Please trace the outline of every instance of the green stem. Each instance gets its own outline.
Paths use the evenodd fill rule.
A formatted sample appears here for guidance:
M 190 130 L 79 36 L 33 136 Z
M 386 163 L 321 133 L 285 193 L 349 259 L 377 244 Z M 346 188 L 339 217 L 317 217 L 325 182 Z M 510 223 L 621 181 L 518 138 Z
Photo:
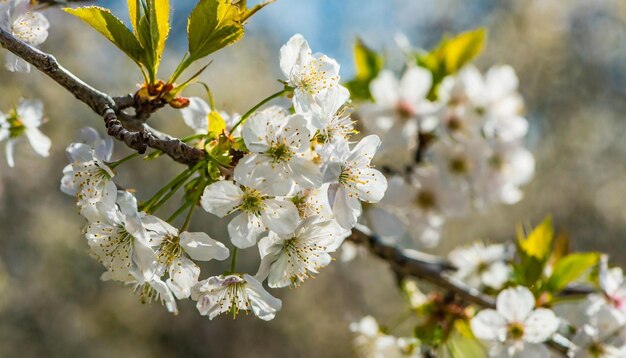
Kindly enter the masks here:
M 157 203 L 153 204 L 151 208 L 150 209 L 151 213 L 155 212 L 173 196 L 186 182 L 187 184 L 187 180 L 181 180 L 181 181 L 177 183 L 174 187 L 172 187 L 168 193 L 160 199 Z
M 198 182 L 196 192 L 193 198 L 190 202 L 191 206 L 187 215 L 186 219 L 181 227 L 180 232 L 185 231 L 188 227 L 190 223 L 198 202 L 200 198 L 203 193 L 204 185 L 206 182 L 204 174 Z
M 231 267 L 230 271 L 232 275 L 233 274 L 236 272 L 237 260 L 238 252 L 238 248 L 235 246 L 233 246 L 232 252 Z
M 113 169 L 122 164 L 126 162 L 139 156 L 141 155 L 138 153 L 134 153 L 132 154 L 127 156 L 117 161 L 115 161 L 107 164 L 111 169 Z
M 186 201 L 183 205 L 174 212 L 167 220 L 167 222 L 171 223 L 181 214 L 187 209 L 187 207 L 191 205 L 192 204 L 190 201 Z
M 287 93 L 291 91 L 291 89 L 289 88 L 284 88 L 284 89 L 266 98 L 253 107 L 241 117 L 241 119 L 235 124 L 231 130 L 231 133 L 235 131 L 235 129 L 262 106 L 268 102 Z
M 168 190 L 177 185 L 180 181 L 184 181 L 193 173 L 191 169 L 187 169 L 181 173 L 169 182 L 157 192 L 154 196 L 144 203 L 141 206 L 140 210 L 144 211 L 148 211 L 152 205 L 154 205 L 162 196 L 166 194 Z

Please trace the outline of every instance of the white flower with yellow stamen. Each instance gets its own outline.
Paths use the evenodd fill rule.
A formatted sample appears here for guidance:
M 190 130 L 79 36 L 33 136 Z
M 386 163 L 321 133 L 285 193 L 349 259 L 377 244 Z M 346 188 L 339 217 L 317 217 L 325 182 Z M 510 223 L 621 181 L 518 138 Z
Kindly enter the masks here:
M 331 262 L 330 254 L 336 250 L 351 231 L 342 228 L 334 220 L 320 221 L 319 217 L 313 216 L 301 222 L 292 235 L 280 235 L 270 232 L 269 236 L 260 240 L 259 245 L 262 261 L 257 278 L 262 279 L 268 278 L 268 286 L 273 287 L 299 286 L 305 280 L 315 274 L 318 270 Z
M 123 191 L 118 191 L 116 208 L 103 208 L 102 219 L 89 223 L 86 229 L 86 236 L 91 252 L 103 265 L 108 270 L 101 277 L 105 280 L 113 280 L 125 282 L 137 281 L 132 277 L 141 277 L 146 280 L 151 280 L 156 272 L 156 254 L 150 247 L 148 233 L 142 222 L 138 212 L 136 200 L 130 193 Z
M 275 198 L 262 191 L 238 184 L 232 181 L 218 181 L 206 187 L 201 198 L 201 205 L 207 211 L 219 217 L 223 217 L 234 212 L 240 213 L 232 219 L 228 225 L 228 230 L 232 243 L 239 248 L 247 248 L 255 245 L 259 236 L 268 229 L 277 233 L 286 235 L 292 232 L 297 226 L 300 220 L 298 210 L 293 202 L 285 199 Z
M 39 127 L 44 123 L 43 104 L 40 100 L 22 100 L 15 109 L 7 115 L 0 113 L 0 141 L 7 139 L 6 150 L 6 157 L 9 167 L 15 166 L 14 155 L 15 146 L 20 139 L 25 136 L 35 152 L 43 157 L 48 157 L 51 144 L 50 139 L 40 131 Z
M 307 127 L 308 121 L 301 115 L 285 115 L 283 111 L 273 108 L 269 108 L 250 117 L 244 125 L 242 131 L 244 142 L 251 153 L 240 160 L 234 171 L 234 179 L 240 183 L 266 192 L 272 195 L 287 195 L 293 190 L 317 188 L 322 184 L 322 177 L 319 167 L 305 156 L 310 147 L 311 133 Z
M 477 338 L 493 344 L 490 351 L 490 357 L 527 357 L 540 358 L 549 356 L 548 349 L 542 343 L 547 341 L 558 329 L 560 322 L 558 317 L 551 310 L 543 308 L 535 308 L 535 298 L 527 287 L 507 288 L 497 295 L 496 310 L 486 309 L 479 312 L 471 321 L 471 327 L 474 334 Z
M 247 311 L 251 310 L 260 319 L 268 321 L 273 319 L 282 306 L 282 302 L 278 299 L 272 296 L 265 290 L 260 282 L 250 275 L 230 274 L 210 277 L 209 279 L 200 282 L 193 287 L 191 296 L 193 300 L 197 301 L 197 308 L 201 315 L 208 316 L 210 320 L 223 313 L 230 312 L 235 316 L 242 310 Z
M 167 271 L 169 278 L 165 281 L 168 287 L 178 299 L 188 298 L 191 293 L 191 289 L 198 281 L 200 269 L 192 260 L 202 261 L 219 260 L 225 260 L 229 255 L 229 250 L 221 243 L 209 237 L 206 233 L 198 232 L 180 232 L 166 222 L 152 215 L 147 215 L 142 218 L 143 223 L 150 235 L 149 244 L 156 249 L 158 267 L 156 272 L 160 275 Z
M 302 35 L 296 34 L 284 45 L 280 48 L 280 66 L 284 74 L 287 78 L 287 84 L 294 88 L 294 94 L 293 103 L 295 108 L 300 111 L 308 111 L 312 108 L 318 106 L 318 101 L 316 97 L 323 95 L 331 88 L 338 85 L 340 77 L 339 74 L 339 64 L 334 60 L 322 54 L 313 54 L 307 42 Z
M 48 38 L 48 33 L 49 23 L 45 16 L 38 12 L 31 11 L 31 0 L 0 0 L 0 28 L 9 32 L 18 39 L 32 46 L 36 46 L 41 44 Z M 6 54 L 6 68 L 11 71 L 16 72 L 30 72 L 30 66 L 26 61 L 11 53 Z
M 342 148 L 338 148 L 337 157 L 342 159 L 338 162 L 328 164 L 325 173 L 325 179 L 330 183 L 336 183 L 331 185 L 331 194 L 333 211 L 339 224 L 346 229 L 351 229 L 356 223 L 362 211 L 361 201 L 373 203 L 381 200 L 387 188 L 387 181 L 383 174 L 377 170 L 370 167 L 371 161 L 380 145 L 380 138 L 374 134 L 364 138 L 350 151 L 347 144 Z
M 100 217 L 101 211 L 97 206 L 110 208 L 114 207 L 117 194 L 117 189 L 112 180 L 114 173 L 105 162 L 110 160 L 112 152 L 112 143 L 108 138 L 102 139 L 92 128 L 86 128 L 80 131 L 79 137 L 81 141 L 70 144 L 66 150 L 70 163 L 63 170 L 64 175 L 61 181 L 61 191 L 69 195 L 76 196 L 78 200 L 77 204 L 81 213 L 89 221 L 94 221 Z

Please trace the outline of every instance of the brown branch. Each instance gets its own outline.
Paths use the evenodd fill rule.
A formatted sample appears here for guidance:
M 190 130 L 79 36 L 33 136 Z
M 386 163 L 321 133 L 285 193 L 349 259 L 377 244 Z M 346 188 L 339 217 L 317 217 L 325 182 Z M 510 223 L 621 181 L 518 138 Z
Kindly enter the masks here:
M 11 52 L 23 59 L 55 81 L 82 102 L 86 104 L 96 113 L 104 118 L 106 128 L 109 135 L 124 143 L 130 148 L 142 153 L 148 148 L 160 150 L 178 162 L 187 165 L 193 165 L 205 157 L 206 152 L 190 146 L 175 138 L 169 137 L 165 138 L 154 135 L 133 117 L 124 113 L 123 109 L 134 107 L 136 111 L 140 111 L 133 95 L 128 95 L 114 98 L 90 86 L 61 66 L 53 56 L 32 47 L 16 38 L 4 29 L 0 28 L 0 45 Z

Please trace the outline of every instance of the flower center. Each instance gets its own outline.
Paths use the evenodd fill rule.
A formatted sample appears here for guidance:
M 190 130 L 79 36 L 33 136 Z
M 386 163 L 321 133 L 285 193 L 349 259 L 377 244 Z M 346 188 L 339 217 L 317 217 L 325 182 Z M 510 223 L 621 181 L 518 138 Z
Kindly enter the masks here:
M 604 346 L 599 342 L 593 342 L 588 348 L 588 352 L 594 357 L 599 357 L 603 356 L 606 352 L 606 350 Z
M 243 197 L 242 198 L 241 210 L 247 212 L 255 214 L 259 214 L 261 209 L 264 198 L 259 191 L 249 188 L 245 188 Z
M 299 86 L 308 92 L 312 95 L 318 94 L 323 91 L 333 86 L 338 81 L 338 77 L 335 76 L 329 77 L 327 72 L 323 68 L 323 62 L 318 59 L 312 59 L 304 68 L 301 78 L 299 80 Z
M 290 160 L 293 154 L 290 148 L 284 143 L 279 144 L 275 145 L 268 150 L 267 154 L 271 157 L 273 162 L 276 163 L 285 162 Z
M 458 156 L 450 159 L 448 164 L 450 172 L 454 174 L 459 175 L 465 174 L 468 172 L 469 166 L 467 162 L 464 157 L 460 156 Z
M 7 120 L 9 125 L 9 133 L 11 138 L 15 138 L 20 136 L 25 132 L 26 128 L 23 123 L 21 118 L 17 115 L 18 114 L 14 112 L 9 116 Z
M 508 336 L 514 340 L 520 340 L 524 335 L 524 328 L 522 324 L 517 322 L 515 322 L 508 325 Z
M 435 207 L 436 205 L 436 198 L 434 194 L 432 192 L 428 191 L 420 191 L 417 195 L 415 200 L 418 207 L 419 207 L 425 210 L 431 209 Z
M 164 239 L 158 252 L 158 258 L 159 262 L 166 264 L 168 266 L 170 266 L 174 260 L 181 257 L 184 251 L 180 244 L 180 238 L 177 236 L 169 236 Z
M 488 162 L 491 167 L 499 171 L 503 169 L 504 165 L 504 161 L 502 157 L 496 154 L 490 157 Z
M 455 132 L 460 130 L 463 128 L 463 124 L 460 118 L 455 115 L 453 115 L 448 118 L 447 124 L 447 128 L 452 132 Z
M 405 120 L 407 120 L 411 118 L 415 115 L 415 112 L 412 105 L 402 100 L 397 103 L 396 108 L 396 114 L 397 112 L 399 118 Z

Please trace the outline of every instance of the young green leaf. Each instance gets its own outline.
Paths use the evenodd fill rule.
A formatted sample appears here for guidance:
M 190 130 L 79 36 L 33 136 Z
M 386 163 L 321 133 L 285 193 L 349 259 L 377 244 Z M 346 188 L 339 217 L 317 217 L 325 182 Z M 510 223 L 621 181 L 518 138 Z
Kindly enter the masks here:
M 241 39 L 244 33 L 244 29 L 240 21 L 240 11 L 237 6 L 232 5 L 230 1 L 210 0 L 201 0 L 193 10 L 189 18 L 188 27 L 189 63 L 207 56 L 216 51 Z
M 221 116 L 219 112 L 215 111 L 211 111 L 208 117 L 209 134 L 216 137 L 220 135 L 226 128 L 226 123 L 222 116 Z
M 546 217 L 543 222 L 539 225 L 526 237 L 518 230 L 518 243 L 520 248 L 527 256 L 536 258 L 538 260 L 543 262 L 549 257 L 552 245 L 552 241 L 554 236 L 554 232 L 551 217 Z
M 433 78 L 433 85 L 429 94 L 429 99 L 434 100 L 437 98 L 437 91 L 440 84 L 445 77 L 454 74 L 477 57 L 482 51 L 485 45 L 487 36 L 485 28 L 478 29 L 464 32 L 452 38 L 444 38 L 435 49 L 427 53 L 419 54 L 416 57 L 417 64 L 431 71 Z
M 132 27 L 134 32 L 137 37 L 138 35 L 138 28 L 140 19 L 142 15 L 141 12 L 142 4 L 142 0 L 128 0 L 128 7 L 129 15 Z
M 64 11 L 81 19 L 103 35 L 134 61 L 139 64 L 144 62 L 145 53 L 141 45 L 130 30 L 116 17 L 107 9 L 93 6 L 73 9 L 67 7 Z
M 556 293 L 562 290 L 573 281 L 579 278 L 599 262 L 600 256 L 598 253 L 576 253 L 572 254 L 569 254 L 558 261 L 555 266 L 553 272 L 548 281 L 546 286 L 547 290 L 553 293 Z
M 446 41 L 442 49 L 445 65 L 446 73 L 451 74 L 455 73 L 470 62 L 482 52 L 486 41 L 486 32 L 484 28 L 480 28 L 475 30 L 464 32 Z

